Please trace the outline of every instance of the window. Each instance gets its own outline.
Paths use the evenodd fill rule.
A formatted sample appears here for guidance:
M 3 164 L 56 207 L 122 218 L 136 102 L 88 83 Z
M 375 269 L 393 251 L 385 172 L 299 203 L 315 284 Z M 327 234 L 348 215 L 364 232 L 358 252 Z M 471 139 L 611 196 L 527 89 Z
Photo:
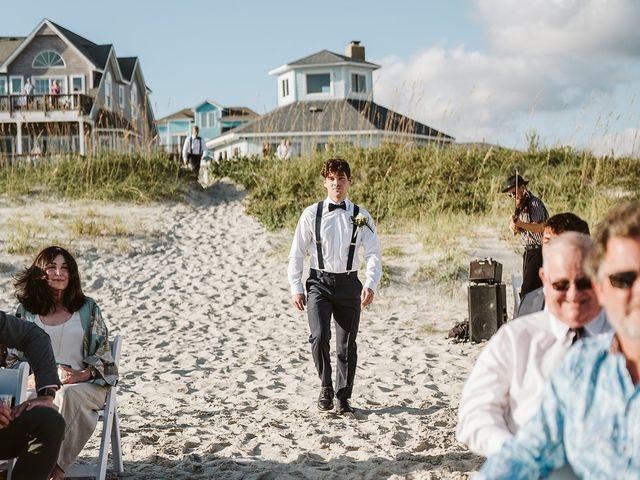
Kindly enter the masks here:
M 45 94 L 50 94 L 52 85 L 57 80 L 60 90 L 61 95 L 66 93 L 66 77 L 31 77 L 34 84 L 34 94 L 40 95 Z
M 49 78 L 37 78 L 34 81 L 35 90 L 34 88 L 34 94 L 38 95 L 47 94 L 49 93 L 50 85 Z
M 216 116 L 214 111 L 209 111 L 211 112 L 204 112 L 200 113 L 200 127 L 204 128 L 208 128 L 215 127 L 216 125 Z
M 71 88 L 72 93 L 83 93 L 85 92 L 84 83 L 84 76 L 71 76 L 72 90 Z
M 8 88 L 7 80 L 5 76 L 0 76 L 0 95 L 6 95 L 8 92 Z
M 23 85 L 23 77 L 21 76 L 11 76 L 10 79 L 10 94 L 20 94 L 22 93 Z
M 365 75 L 357 74 L 351 74 L 351 87 L 353 93 L 366 93 L 366 79 Z
M 123 85 L 119 85 L 119 105 L 120 109 L 124 110 L 125 106 L 125 88 Z
M 286 97 L 289 96 L 289 80 L 287 79 L 283 79 L 281 83 L 282 83 L 282 97 Z
M 111 76 L 110 72 L 107 72 L 105 78 L 105 87 L 104 94 L 105 98 L 104 99 L 105 107 L 109 110 L 111 110 L 113 105 L 112 100 L 112 85 Z
M 64 62 L 61 56 L 57 53 L 53 51 L 43 51 L 37 55 L 34 59 L 32 64 L 33 68 L 42 68 L 61 67 L 65 66 Z
M 307 90 L 307 94 L 320 93 L 330 93 L 330 74 L 307 74 L 306 76 Z
M 139 109 L 138 100 L 138 94 L 137 85 L 134 83 L 132 83 L 131 90 L 131 107 L 132 117 L 134 120 L 137 119 L 138 115 L 138 107 Z

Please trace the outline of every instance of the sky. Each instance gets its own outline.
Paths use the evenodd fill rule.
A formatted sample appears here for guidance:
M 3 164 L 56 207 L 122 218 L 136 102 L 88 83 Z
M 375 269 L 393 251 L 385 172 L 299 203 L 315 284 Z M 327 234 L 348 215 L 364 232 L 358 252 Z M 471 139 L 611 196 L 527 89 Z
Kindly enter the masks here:
M 486 142 L 525 150 L 533 139 L 541 146 L 571 146 L 601 154 L 640 156 L 640 0 L 627 0 L 328 0 L 312 2 L 305 0 L 183 0 L 179 2 L 136 0 L 101 2 L 86 0 L 49 1 L 30 0 L 27 7 L 6 8 L 0 18 L 0 36 L 27 36 L 45 17 L 96 43 L 112 43 L 118 56 L 139 56 L 157 119 L 207 98 L 225 106 L 247 106 L 262 115 L 277 106 L 276 78 L 267 74 L 272 69 L 324 49 L 342 54 L 350 40 L 359 40 L 366 49 L 366 59 L 381 66 L 374 74 L 374 101 L 455 137 L 458 142 Z

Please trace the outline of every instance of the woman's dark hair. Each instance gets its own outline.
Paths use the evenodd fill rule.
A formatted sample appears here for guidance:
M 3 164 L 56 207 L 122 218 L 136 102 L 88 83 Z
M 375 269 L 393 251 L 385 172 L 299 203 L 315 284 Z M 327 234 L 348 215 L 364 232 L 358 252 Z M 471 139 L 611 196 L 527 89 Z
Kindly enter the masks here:
M 15 276 L 14 286 L 16 291 L 15 296 L 28 312 L 40 315 L 45 315 L 53 311 L 55 304 L 54 294 L 47 282 L 46 266 L 52 263 L 58 255 L 62 255 L 67 263 L 69 278 L 69 282 L 62 296 L 62 305 L 70 312 L 76 312 L 84 303 L 86 298 L 82 290 L 77 264 L 73 256 L 64 248 L 57 246 L 50 246 L 41 251 L 36 257 L 31 266 Z

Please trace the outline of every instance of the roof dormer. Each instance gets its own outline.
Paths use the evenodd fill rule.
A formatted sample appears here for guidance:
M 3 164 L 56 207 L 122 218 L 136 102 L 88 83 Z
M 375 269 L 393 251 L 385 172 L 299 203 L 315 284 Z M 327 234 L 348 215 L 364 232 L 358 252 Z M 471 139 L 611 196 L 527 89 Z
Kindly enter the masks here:
M 373 100 L 373 85 L 372 72 L 381 66 L 365 61 L 365 48 L 357 41 L 353 41 L 345 48 L 345 56 L 324 50 L 279 67 L 269 72 L 270 75 L 277 75 L 278 81 L 278 106 L 289 104 L 296 101 L 330 100 L 350 99 L 367 100 Z

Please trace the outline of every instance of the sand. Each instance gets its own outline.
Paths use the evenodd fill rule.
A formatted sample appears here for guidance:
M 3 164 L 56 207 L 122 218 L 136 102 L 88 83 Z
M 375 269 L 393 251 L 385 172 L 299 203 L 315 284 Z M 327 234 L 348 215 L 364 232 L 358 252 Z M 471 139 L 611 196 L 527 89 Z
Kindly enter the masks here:
M 31 203 L 27 207 L 6 202 L 0 204 L 0 219 L 6 227 L 0 237 L 8 244 L 16 218 L 29 217 L 39 241 L 55 238 L 70 243 L 77 255 L 85 293 L 97 300 L 112 334 L 124 337 L 118 398 L 126 478 L 155 479 L 316 479 L 325 478 L 402 479 L 464 479 L 483 463 L 454 440 L 457 408 L 462 386 L 482 345 L 454 344 L 445 338 L 449 327 L 468 316 L 464 286 L 446 294 L 410 278 L 422 258 L 429 255 L 413 235 L 382 235 L 383 248 L 397 245 L 406 255 L 385 259 L 394 275 L 391 285 L 378 291 L 373 305 L 362 313 L 359 337 L 359 359 L 353 401 L 357 413 L 346 417 L 316 411 L 319 383 L 310 355 L 306 317 L 291 306 L 286 274 L 290 232 L 269 233 L 243 210 L 244 191 L 223 180 L 200 192 L 193 192 L 184 203 L 135 206 L 121 204 Z M 474 240 L 463 245 L 468 259 L 492 256 L 505 264 L 505 278 L 519 269 L 518 256 L 492 231 L 478 228 Z M 86 218 L 117 219 L 132 234 L 90 237 L 70 235 L 69 215 Z M 27 265 L 31 256 L 2 253 L 1 306 L 11 312 L 15 305 L 10 274 Z M 91 458 L 99 438 L 94 436 L 82 457 Z

